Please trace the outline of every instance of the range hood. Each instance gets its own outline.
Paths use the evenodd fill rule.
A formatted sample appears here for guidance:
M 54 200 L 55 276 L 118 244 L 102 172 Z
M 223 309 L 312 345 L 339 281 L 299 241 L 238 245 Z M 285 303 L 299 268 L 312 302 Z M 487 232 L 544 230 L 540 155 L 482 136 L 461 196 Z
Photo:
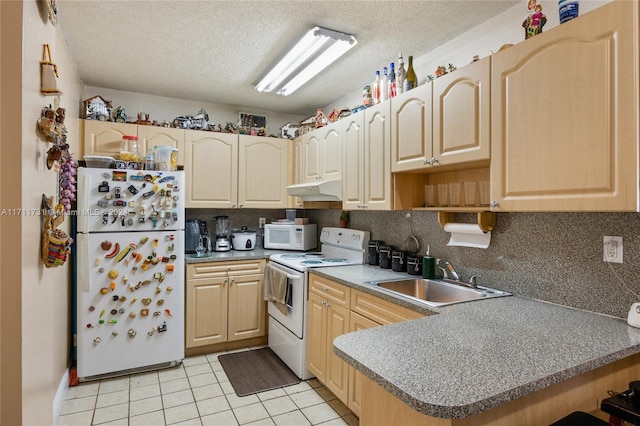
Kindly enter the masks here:
M 328 181 L 322 181 L 298 184 L 292 185 L 287 187 L 287 195 L 300 197 L 304 201 L 342 201 L 342 180 L 330 180 Z

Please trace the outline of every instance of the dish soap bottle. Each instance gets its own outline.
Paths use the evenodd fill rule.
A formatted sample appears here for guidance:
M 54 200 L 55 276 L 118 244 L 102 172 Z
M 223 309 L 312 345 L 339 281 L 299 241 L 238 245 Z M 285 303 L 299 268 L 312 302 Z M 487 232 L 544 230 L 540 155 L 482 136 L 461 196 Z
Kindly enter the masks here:
M 435 258 L 430 256 L 430 249 L 427 245 L 427 250 L 425 255 L 422 260 L 422 270 L 423 278 L 428 279 L 435 279 Z

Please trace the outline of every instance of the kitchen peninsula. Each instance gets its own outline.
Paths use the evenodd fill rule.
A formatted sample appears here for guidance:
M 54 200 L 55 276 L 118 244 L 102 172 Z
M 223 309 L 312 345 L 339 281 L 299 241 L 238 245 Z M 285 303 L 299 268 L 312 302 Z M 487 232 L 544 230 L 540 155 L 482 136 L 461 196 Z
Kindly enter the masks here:
M 621 391 L 626 389 L 629 381 L 640 376 L 640 330 L 629 326 L 621 319 L 527 298 L 513 296 L 429 309 L 433 315 L 418 319 L 343 335 L 334 340 L 334 352 L 363 375 L 360 425 L 399 423 L 431 425 L 526 424 L 549 424 L 575 410 L 596 411 L 610 389 Z M 367 283 L 379 277 L 379 269 L 363 265 L 327 269 L 317 268 L 314 273 L 359 290 L 425 312 L 425 307 L 407 299 L 400 300 L 378 290 Z

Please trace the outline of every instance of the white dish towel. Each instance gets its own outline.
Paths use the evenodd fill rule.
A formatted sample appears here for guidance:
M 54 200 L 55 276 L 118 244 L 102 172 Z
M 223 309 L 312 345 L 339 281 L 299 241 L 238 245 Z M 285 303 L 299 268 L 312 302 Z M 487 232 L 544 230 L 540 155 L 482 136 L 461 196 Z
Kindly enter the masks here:
M 287 278 L 287 273 L 275 267 L 268 263 L 266 266 L 264 276 L 264 300 L 271 302 L 285 315 L 287 315 L 287 306 L 286 304 L 288 287 Z

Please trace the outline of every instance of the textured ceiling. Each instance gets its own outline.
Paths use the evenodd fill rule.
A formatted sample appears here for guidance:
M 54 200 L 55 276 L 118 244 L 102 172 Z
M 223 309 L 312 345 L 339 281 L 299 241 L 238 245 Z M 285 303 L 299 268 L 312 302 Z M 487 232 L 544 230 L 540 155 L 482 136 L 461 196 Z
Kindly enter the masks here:
M 139 1 L 105 0 L 100 1 L 58 0 L 58 25 L 62 30 L 84 83 L 88 85 L 176 98 L 303 115 L 357 90 L 372 80 L 375 70 L 397 60 L 398 54 L 421 56 L 450 39 L 514 5 L 520 0 L 493 1 L 489 0 L 357 1 Z M 256 92 L 253 87 L 269 66 L 279 59 L 306 31 L 316 25 L 355 35 L 359 44 L 320 75 L 289 97 Z

